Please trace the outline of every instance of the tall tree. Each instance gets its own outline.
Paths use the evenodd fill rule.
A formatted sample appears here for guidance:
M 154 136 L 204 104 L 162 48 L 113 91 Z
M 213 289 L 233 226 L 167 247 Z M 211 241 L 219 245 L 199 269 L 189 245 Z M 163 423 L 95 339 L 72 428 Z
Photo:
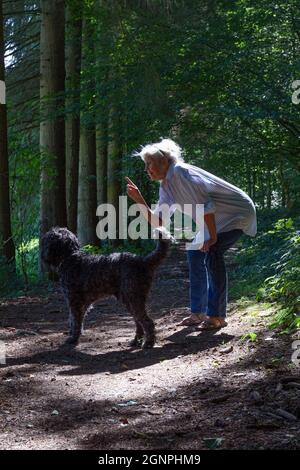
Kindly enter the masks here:
M 65 140 L 64 109 L 65 71 L 65 54 L 64 47 L 65 21 L 64 0 L 41 0 L 41 27 L 40 50 L 40 89 L 41 109 L 40 142 L 42 161 L 41 184 L 41 235 L 53 225 L 66 226 L 65 169 Z
M 3 18 L 3 3 L 2 0 L 0 2 L 0 83 L 2 98 L 0 95 L 0 254 L 4 255 L 8 262 L 12 263 L 12 267 L 14 268 L 15 262 L 15 249 L 11 230 L 10 207 L 9 180 L 8 150 L 7 141 L 7 114 L 4 85 L 5 83 L 5 70 L 4 53 L 5 49 L 4 45 Z
M 78 192 L 79 145 L 80 131 L 80 121 L 79 117 L 80 111 L 80 75 L 82 19 L 80 5 L 69 1 L 66 10 L 66 129 L 66 193 L 67 219 L 68 227 L 72 232 L 77 232 L 77 214 Z
M 94 50 L 93 35 L 94 27 L 88 18 L 84 18 L 82 26 L 82 47 L 81 70 L 81 100 L 80 123 L 79 174 L 77 231 L 80 242 L 84 245 L 87 244 L 97 244 L 96 229 L 96 208 L 97 204 L 96 183 L 96 144 L 94 114 L 94 101 L 95 79 L 92 66 L 94 59 Z
M 96 98 L 95 112 L 96 128 L 96 165 L 97 187 L 97 206 L 107 202 L 107 170 L 108 148 L 108 108 L 109 98 L 108 94 L 109 90 L 109 55 L 111 51 L 111 38 L 107 39 L 107 34 L 105 26 L 107 23 L 103 17 L 104 9 L 102 4 L 102 0 L 99 1 L 95 8 L 95 13 L 99 19 L 96 30 L 96 43 L 95 66 L 96 88 L 95 92 Z
M 122 159 L 122 153 L 121 128 L 120 111 L 115 103 L 111 103 L 109 114 L 108 139 L 108 154 L 107 177 L 107 202 L 115 207 L 116 213 L 116 232 L 117 238 L 111 241 L 113 246 L 121 243 L 118 239 L 119 229 L 118 223 L 119 221 L 119 197 L 121 193 L 121 181 Z
M 99 205 L 107 202 L 107 174 L 108 152 L 108 131 L 107 127 L 108 115 L 102 114 L 99 118 L 99 120 L 96 125 L 96 164 L 97 186 L 97 204 Z

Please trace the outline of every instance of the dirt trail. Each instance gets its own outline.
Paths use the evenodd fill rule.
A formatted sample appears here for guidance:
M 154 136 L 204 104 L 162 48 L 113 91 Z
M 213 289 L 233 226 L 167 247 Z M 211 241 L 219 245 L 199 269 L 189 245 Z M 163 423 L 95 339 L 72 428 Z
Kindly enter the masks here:
M 0 302 L 0 338 L 5 341 L 7 349 L 7 365 L 0 365 L 0 413 L 1 449 L 193 449 L 216 448 L 234 449 L 281 448 L 288 449 L 299 448 L 300 425 L 300 371 L 291 362 L 291 338 L 271 332 L 266 326 L 272 311 L 263 305 L 247 302 L 229 305 L 229 326 L 217 332 L 198 332 L 193 328 L 181 327 L 176 324 L 188 313 L 188 271 L 183 246 L 175 246 L 158 273 L 149 300 L 149 310 L 157 325 L 158 341 L 155 349 L 147 351 L 128 349 L 128 343 L 134 332 L 133 321 L 119 304 L 112 299 L 106 299 L 97 304 L 86 322 L 86 333 L 78 347 L 73 350 L 63 345 L 67 326 L 66 306 L 58 288 L 42 297 L 26 297 Z M 242 340 L 243 336 L 253 332 L 257 334 L 256 341 Z

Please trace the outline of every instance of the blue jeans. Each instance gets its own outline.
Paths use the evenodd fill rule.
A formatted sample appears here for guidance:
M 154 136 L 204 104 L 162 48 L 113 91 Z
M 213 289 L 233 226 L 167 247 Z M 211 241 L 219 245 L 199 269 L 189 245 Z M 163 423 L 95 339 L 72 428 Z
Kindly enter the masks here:
M 219 233 L 217 241 L 206 253 L 199 250 L 187 250 L 188 261 L 189 265 L 190 291 L 190 304 L 192 313 L 205 313 L 209 316 L 214 316 L 225 317 L 228 298 L 228 278 L 224 258 L 225 251 L 231 247 L 242 235 L 243 231 L 239 229 Z

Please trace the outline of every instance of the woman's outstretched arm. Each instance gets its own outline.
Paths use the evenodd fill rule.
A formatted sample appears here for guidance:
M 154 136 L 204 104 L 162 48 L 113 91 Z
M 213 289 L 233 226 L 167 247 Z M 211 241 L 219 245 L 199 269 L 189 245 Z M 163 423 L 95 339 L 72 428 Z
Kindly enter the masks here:
M 139 189 L 132 181 L 129 177 L 125 177 L 125 178 L 127 182 L 127 192 L 128 196 L 132 199 L 139 205 L 141 212 L 148 221 L 150 225 L 154 227 L 163 226 L 162 219 L 153 212 L 150 208 L 146 202 Z

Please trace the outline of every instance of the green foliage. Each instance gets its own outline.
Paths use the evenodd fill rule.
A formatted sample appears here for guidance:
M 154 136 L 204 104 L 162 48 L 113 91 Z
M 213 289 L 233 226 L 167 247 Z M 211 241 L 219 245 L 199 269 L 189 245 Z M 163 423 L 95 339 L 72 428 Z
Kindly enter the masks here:
M 246 334 L 241 337 L 241 341 L 249 340 L 251 342 L 256 342 L 257 340 L 257 333 L 251 332 L 250 332 Z
M 280 252 L 278 252 L 279 258 L 273 265 L 276 273 L 266 279 L 264 284 L 265 290 L 263 295 L 273 301 L 281 302 L 282 307 L 274 319 L 273 327 L 282 326 L 288 329 L 296 328 L 300 326 L 300 231 L 295 229 L 291 219 L 277 221 L 279 222 L 274 225 L 275 233 L 280 233 L 283 238 L 282 246 Z
M 3 266 L 0 274 L 1 286 L 1 295 L 13 294 L 15 292 L 24 292 L 34 285 L 39 284 L 38 253 L 39 216 L 40 166 L 40 153 L 36 151 L 36 143 L 33 138 L 16 132 L 10 128 L 9 137 L 10 164 L 11 196 L 11 210 L 12 228 L 16 251 L 16 272 L 14 276 L 5 276 L 6 267 Z
M 24 242 L 17 246 L 17 254 L 16 259 L 17 269 L 17 273 L 20 273 L 23 277 L 26 288 L 28 288 L 31 283 L 36 283 L 39 279 L 38 271 L 39 253 L 39 238 L 35 238 L 25 243 Z
M 12 273 L 8 273 L 8 265 L 0 260 L 0 297 L 12 297 L 25 294 L 30 291 L 38 290 L 40 287 L 44 287 L 47 285 L 46 281 L 39 276 L 38 264 L 39 254 L 39 242 L 38 238 L 35 238 L 26 243 L 16 246 L 16 272 Z
M 259 301 L 277 302 L 278 312 L 272 320 L 272 326 L 290 330 L 300 326 L 300 230 L 300 217 L 282 217 L 270 225 L 269 217 L 273 214 L 265 212 L 265 217 L 261 214 L 262 227 L 256 239 L 244 239 L 242 248 L 237 258 L 239 267 L 233 279 L 240 289 L 233 288 L 234 297 L 240 295 L 241 286 L 248 286 L 248 293 L 250 297 L 255 297 Z
M 155 242 L 152 240 L 141 240 L 140 244 L 134 243 L 130 241 L 126 241 L 121 245 L 117 247 L 112 246 L 108 243 L 104 244 L 100 247 L 92 245 L 87 245 L 83 247 L 84 251 L 90 254 L 101 255 L 107 255 L 116 252 L 130 252 L 134 254 L 141 255 L 145 255 L 152 251 L 155 247 Z

